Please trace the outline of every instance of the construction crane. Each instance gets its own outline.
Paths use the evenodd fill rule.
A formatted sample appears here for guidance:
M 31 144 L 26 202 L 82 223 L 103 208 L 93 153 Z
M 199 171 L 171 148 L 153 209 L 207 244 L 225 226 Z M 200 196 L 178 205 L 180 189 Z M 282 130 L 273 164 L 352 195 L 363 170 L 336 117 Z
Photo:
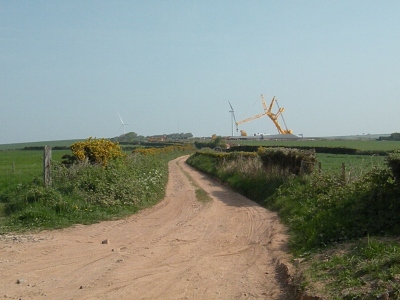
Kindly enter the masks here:
M 267 116 L 272 120 L 277 129 L 279 134 L 292 134 L 292 130 L 287 129 L 287 127 L 282 114 L 284 110 L 284 107 L 280 108 L 275 96 L 273 98 L 268 108 L 264 99 L 263 95 L 261 95 L 261 99 L 264 110 L 264 113 L 258 114 L 254 116 L 250 117 L 238 122 L 236 122 L 236 129 L 238 132 L 238 125 L 257 119 L 262 117 Z M 283 129 L 280 125 L 278 121 L 279 116 L 281 116 L 283 121 L 285 125 L 285 129 Z M 275 101 L 278 107 L 278 112 L 276 113 L 272 113 L 272 109 Z
M 241 136 L 247 136 L 247 134 L 244 130 L 240 130 Z

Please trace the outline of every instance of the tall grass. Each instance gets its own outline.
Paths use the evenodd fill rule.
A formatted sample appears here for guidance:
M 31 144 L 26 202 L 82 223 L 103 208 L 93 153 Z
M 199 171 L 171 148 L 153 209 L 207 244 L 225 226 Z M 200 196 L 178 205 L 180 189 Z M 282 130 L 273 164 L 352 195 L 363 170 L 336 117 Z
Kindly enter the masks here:
M 302 267 L 304 279 L 309 282 L 305 284 L 306 287 L 310 286 L 314 294 L 323 295 L 325 299 L 400 299 L 400 245 L 398 240 L 393 240 L 382 238 L 375 238 L 367 237 L 360 240 L 356 243 L 339 245 L 335 248 L 316 255 L 314 259 L 305 261 Z M 311 284 L 314 282 L 318 282 L 318 284 Z
M 245 195 L 251 199 L 258 202 L 263 202 L 265 198 L 265 195 L 271 195 L 284 181 L 285 177 L 282 176 L 280 172 L 272 173 L 266 173 L 266 172 L 262 165 L 261 159 L 257 156 L 240 156 L 239 154 L 235 160 L 222 160 L 222 163 L 212 156 L 204 155 L 192 155 L 187 161 L 187 163 L 200 170 L 218 178 L 227 183 L 238 192 Z
M 34 150 L 30 151 L 18 150 L 9 150 L 7 151 L 0 151 L 0 192 L 5 190 L 18 184 L 23 184 L 32 181 L 34 178 L 38 178 L 42 176 L 43 168 L 43 151 Z M 70 150 L 52 150 L 52 160 L 56 162 L 61 162 L 61 157 L 65 154 L 70 154 Z
M 189 158 L 188 163 L 195 167 L 221 179 L 239 192 L 267 207 L 279 211 L 283 221 L 289 226 L 292 233 L 291 240 L 292 251 L 298 254 L 334 243 L 371 234 L 390 233 L 400 233 L 400 204 L 397 200 L 400 188 L 387 168 L 378 168 L 374 165 L 358 165 L 360 169 L 359 173 L 353 175 L 353 179 L 344 181 L 341 175 L 335 172 L 315 172 L 311 175 L 297 176 L 283 176 L 281 172 L 266 172 L 257 156 L 253 157 L 239 157 L 235 160 L 223 161 L 213 160 L 212 156 L 206 155 L 197 155 Z M 342 155 L 337 164 L 340 165 Z
M 270 209 L 277 211 L 283 223 L 288 226 L 290 234 L 289 247 L 294 256 L 309 260 L 317 265 L 308 274 L 305 270 L 300 286 L 306 287 L 321 285 L 322 295 L 329 295 L 329 299 L 371 299 L 386 292 L 396 296 L 400 295 L 400 285 L 397 281 L 400 277 L 400 260 L 396 254 L 392 260 L 393 253 L 384 250 L 373 256 L 363 256 L 359 254 L 374 250 L 372 244 L 365 246 L 361 241 L 367 237 L 394 236 L 400 235 L 400 185 L 386 167 L 376 167 L 375 164 L 368 165 L 350 181 L 344 181 L 340 174 L 333 172 L 314 173 L 310 175 L 282 177 L 275 173 L 267 173 L 258 167 L 257 158 L 215 164 L 211 156 L 196 155 L 187 160 L 191 165 L 204 171 L 211 170 L 210 174 L 219 178 L 247 197 Z M 344 264 L 341 259 L 332 259 L 329 264 L 317 264 L 322 260 L 327 260 L 326 256 L 317 255 L 344 243 L 353 243 L 358 250 L 344 259 L 357 261 L 358 265 Z M 367 268 L 367 266 L 380 256 L 375 268 Z M 358 279 L 361 274 L 368 288 L 364 288 Z M 394 248 L 387 246 L 395 252 L 399 250 L 399 245 Z M 371 290 L 374 286 L 379 289 L 379 293 Z M 324 268 L 332 269 L 328 276 Z M 315 273 L 320 275 L 321 279 L 311 275 Z M 335 268 L 344 272 L 335 272 Z M 324 278 L 329 278 L 326 282 Z
M 177 151 L 155 155 L 149 155 L 133 154 L 124 159 L 112 161 L 107 167 L 87 164 L 76 164 L 69 168 L 60 163 L 53 161 L 52 180 L 51 188 L 45 188 L 40 177 L 31 177 L 31 180 L 19 181 L 14 184 L 10 184 L 7 189 L 0 191 L 0 201 L 3 207 L 3 216 L 0 220 L 0 232 L 35 230 L 65 227 L 76 223 L 89 224 L 103 220 L 112 219 L 132 214 L 139 210 L 152 205 L 163 198 L 168 177 L 168 161 L 181 155 L 191 153 L 187 148 L 186 151 Z
M 328 154 L 318 153 L 317 156 L 318 160 L 321 164 L 321 171 L 325 173 L 336 174 L 340 174 L 342 171 L 342 163 L 345 163 L 346 174 L 349 179 L 352 180 L 359 178 L 363 175 L 369 171 L 374 168 L 385 168 L 385 156 L 370 155 L 372 156 L 360 155 L 352 155 L 332 154 Z

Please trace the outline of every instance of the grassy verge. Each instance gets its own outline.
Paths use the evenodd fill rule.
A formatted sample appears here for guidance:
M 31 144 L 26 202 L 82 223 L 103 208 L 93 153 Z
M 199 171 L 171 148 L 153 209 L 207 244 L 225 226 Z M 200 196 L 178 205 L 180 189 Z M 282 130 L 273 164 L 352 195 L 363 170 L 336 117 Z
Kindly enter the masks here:
M 172 151 L 152 155 L 132 154 L 125 158 L 114 161 L 105 167 L 98 165 L 77 164 L 68 168 L 53 160 L 52 181 L 52 186 L 48 188 L 43 187 L 41 175 L 29 174 L 26 179 L 7 184 L 7 188 L 0 190 L 0 233 L 60 228 L 69 226 L 73 224 L 89 224 L 104 220 L 108 220 L 123 217 L 155 204 L 164 197 L 165 189 L 168 178 L 168 161 L 182 155 L 188 154 L 192 151 L 187 149 L 180 151 Z
M 301 275 L 297 285 L 300 290 L 314 292 L 324 299 L 374 299 L 385 294 L 398 295 L 400 288 L 400 257 L 396 254 L 400 248 L 396 238 L 400 233 L 400 186 L 387 168 L 376 168 L 371 166 L 353 180 L 344 182 L 341 177 L 334 172 L 316 173 L 304 176 L 282 176 L 278 173 L 266 173 L 256 157 L 239 158 L 235 161 L 218 160 L 209 155 L 196 155 L 189 158 L 189 164 L 224 181 L 236 190 L 253 200 L 270 209 L 278 211 L 282 221 L 288 226 L 290 233 L 290 249 L 297 263 Z
M 313 254 L 302 262 L 299 266 L 302 273 L 302 284 L 314 294 L 326 299 L 400 299 L 400 245 L 398 239 L 381 238 L 373 237 L 375 238 L 366 237 L 355 242 L 339 244 L 334 247 Z

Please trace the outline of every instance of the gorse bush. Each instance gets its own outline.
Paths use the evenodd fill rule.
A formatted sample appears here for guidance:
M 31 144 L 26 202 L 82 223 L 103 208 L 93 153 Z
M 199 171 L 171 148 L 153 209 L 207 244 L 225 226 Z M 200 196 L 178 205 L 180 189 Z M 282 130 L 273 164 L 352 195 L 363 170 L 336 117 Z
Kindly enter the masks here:
M 71 150 L 74 156 L 81 162 L 87 161 L 92 164 L 98 164 L 106 167 L 110 160 L 125 156 L 121 148 L 118 144 L 105 139 L 94 139 L 90 137 L 86 141 L 82 142 L 78 142 L 71 145 Z

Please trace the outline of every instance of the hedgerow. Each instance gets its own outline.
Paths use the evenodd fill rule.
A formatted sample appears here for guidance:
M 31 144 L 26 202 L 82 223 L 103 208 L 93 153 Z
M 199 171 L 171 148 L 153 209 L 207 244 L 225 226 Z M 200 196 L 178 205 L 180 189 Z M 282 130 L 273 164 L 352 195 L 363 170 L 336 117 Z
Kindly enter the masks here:
M 286 173 L 291 174 L 310 173 L 313 171 L 315 162 L 317 161 L 315 151 L 311 150 L 301 150 L 293 148 L 270 148 L 260 147 L 257 152 L 263 164 L 267 171 L 276 170 Z
M 185 144 L 183 145 L 172 145 L 164 147 L 154 148 L 156 147 L 144 148 L 146 147 L 137 148 L 132 151 L 132 153 L 142 154 L 143 155 L 154 155 L 171 153 L 176 151 L 183 152 L 187 151 L 190 152 L 194 151 L 194 148 L 192 144 Z
M 395 150 L 393 153 L 389 154 L 387 158 L 386 159 L 387 163 L 391 170 L 396 180 L 400 180 L 400 150 Z
M 5 204 L 6 217 L 0 225 L 0 233 L 9 230 L 26 230 L 36 228 L 56 228 L 68 226 L 75 223 L 82 223 L 86 224 L 130 214 L 155 203 L 163 198 L 168 177 L 168 161 L 182 155 L 192 153 L 187 146 L 176 146 L 170 149 L 153 151 L 151 156 L 137 153 L 121 156 L 105 155 L 99 157 L 108 158 L 97 164 L 95 159 L 89 164 L 87 159 L 70 164 L 52 162 L 52 186 L 45 188 L 41 180 L 37 178 L 26 184 L 22 184 L 9 189 L 6 194 L 2 194 L 2 200 Z M 110 148 L 114 154 L 115 144 L 109 148 L 99 146 L 90 149 L 101 149 L 105 151 Z M 99 153 L 94 151 L 87 153 Z
M 337 243 L 369 235 L 378 235 L 387 234 L 396 235 L 400 234 L 400 184 L 395 179 L 390 169 L 375 168 L 351 182 L 344 182 L 339 174 L 327 174 L 315 172 L 309 175 L 298 176 L 298 163 L 295 155 L 296 151 L 292 151 L 288 159 L 296 168 L 291 173 L 273 172 L 262 166 L 266 163 L 258 164 L 258 170 L 254 168 L 257 164 L 250 160 L 243 160 L 244 155 L 237 155 L 236 160 L 231 160 L 228 165 L 228 158 L 233 154 L 205 153 L 200 151 L 190 157 L 188 163 L 197 168 L 219 178 L 249 198 L 271 209 L 278 211 L 284 223 L 288 224 L 291 234 L 291 248 L 293 252 L 299 254 Z M 272 157 L 278 165 L 280 160 L 285 160 L 284 152 L 272 153 Z M 267 151 L 262 150 L 263 160 L 268 158 Z M 251 171 L 245 169 L 243 165 L 251 166 Z M 312 163 L 314 159 L 312 154 L 308 157 Z M 287 162 L 280 164 L 285 167 Z M 393 154 L 392 161 L 396 160 Z

